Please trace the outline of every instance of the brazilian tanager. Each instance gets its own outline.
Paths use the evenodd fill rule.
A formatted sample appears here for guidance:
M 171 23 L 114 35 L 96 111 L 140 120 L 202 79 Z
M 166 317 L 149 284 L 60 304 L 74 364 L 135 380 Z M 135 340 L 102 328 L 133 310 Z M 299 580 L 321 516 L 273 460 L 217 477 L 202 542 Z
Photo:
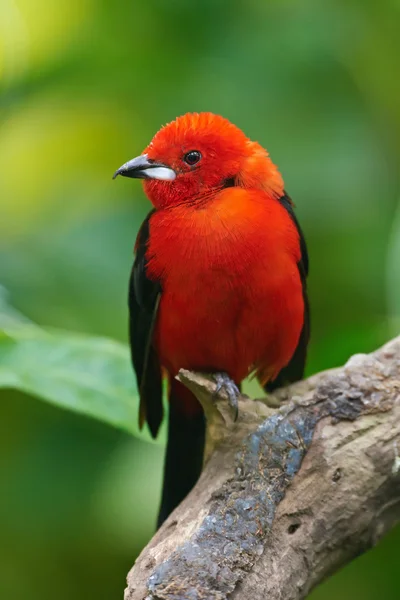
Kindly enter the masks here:
M 130 333 L 131 353 L 140 395 L 140 426 L 146 419 L 153 437 L 157 435 L 162 418 L 162 374 L 169 379 L 169 425 L 162 500 L 158 523 L 162 522 L 192 488 L 201 473 L 205 435 L 204 414 L 197 400 L 175 377 L 181 368 L 215 374 L 218 387 L 225 386 L 230 402 L 235 403 L 242 380 L 253 373 L 267 391 L 301 378 L 304 370 L 309 333 L 309 313 L 306 286 L 308 259 L 306 244 L 281 176 L 266 150 L 225 118 L 209 113 L 189 113 L 162 127 L 141 155 L 125 163 L 114 175 L 143 179 L 144 190 L 154 207 L 139 230 L 135 248 L 136 253 L 129 286 Z

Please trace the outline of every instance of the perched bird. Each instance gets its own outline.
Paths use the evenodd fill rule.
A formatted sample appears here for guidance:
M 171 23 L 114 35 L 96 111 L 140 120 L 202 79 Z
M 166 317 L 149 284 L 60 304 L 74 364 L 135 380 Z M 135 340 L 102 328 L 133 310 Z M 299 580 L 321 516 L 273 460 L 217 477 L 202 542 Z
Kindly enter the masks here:
M 164 126 L 141 155 L 125 163 L 114 175 L 143 179 L 144 190 L 154 207 L 145 220 L 138 234 L 135 248 L 136 254 L 130 280 L 129 295 L 131 354 L 140 393 L 140 426 L 147 420 L 152 436 L 156 436 L 163 416 L 162 399 L 162 375 L 169 380 L 169 430 L 164 472 L 164 484 L 158 524 L 162 522 L 192 488 L 201 473 L 205 435 L 204 416 L 199 402 L 175 377 L 181 368 L 215 374 L 218 389 L 224 385 L 232 404 L 236 402 L 242 380 L 252 373 L 267 391 L 302 378 L 309 335 L 309 313 L 306 288 L 308 261 L 306 244 L 281 176 L 266 150 L 226 119 L 211 113 L 189 113 Z

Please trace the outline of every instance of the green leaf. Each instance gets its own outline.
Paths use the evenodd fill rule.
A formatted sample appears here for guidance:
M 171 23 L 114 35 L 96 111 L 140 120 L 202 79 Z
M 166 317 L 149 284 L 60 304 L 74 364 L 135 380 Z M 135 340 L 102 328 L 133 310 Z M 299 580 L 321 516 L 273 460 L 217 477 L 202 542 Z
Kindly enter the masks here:
M 138 425 L 138 395 L 127 346 L 113 340 L 80 335 L 61 330 L 43 328 L 31 323 L 6 303 L 4 294 L 0 287 L 0 388 L 10 388 L 17 389 L 63 408 L 87 415 L 124 430 L 143 439 L 152 440 L 147 428 L 140 431 Z

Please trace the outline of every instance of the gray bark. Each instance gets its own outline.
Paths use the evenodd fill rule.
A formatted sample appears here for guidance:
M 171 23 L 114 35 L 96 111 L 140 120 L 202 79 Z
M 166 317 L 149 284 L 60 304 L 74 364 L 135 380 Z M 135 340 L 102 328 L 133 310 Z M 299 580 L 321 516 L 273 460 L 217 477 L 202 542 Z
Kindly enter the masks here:
M 373 354 L 353 356 L 344 367 L 319 374 L 282 390 L 265 400 L 240 399 L 238 422 L 234 422 L 224 394 L 213 400 L 212 396 L 215 386 L 211 377 L 181 371 L 180 378 L 199 398 L 207 414 L 208 430 L 206 461 L 203 473 L 195 488 L 164 524 L 140 555 L 128 576 L 125 600 L 222 600 L 228 597 L 239 600 L 299 600 L 305 598 L 318 583 L 373 545 L 400 520 L 400 336 Z M 270 408 L 279 403 L 280 409 Z

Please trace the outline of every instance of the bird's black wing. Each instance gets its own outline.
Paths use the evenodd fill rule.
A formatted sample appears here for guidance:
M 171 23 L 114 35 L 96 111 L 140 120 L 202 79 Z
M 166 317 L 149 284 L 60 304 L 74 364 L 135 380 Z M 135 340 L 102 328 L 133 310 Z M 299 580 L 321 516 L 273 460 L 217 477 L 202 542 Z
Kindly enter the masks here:
M 293 209 L 293 205 L 288 195 L 285 193 L 279 200 L 283 207 L 287 210 L 299 233 L 300 241 L 301 257 L 298 266 L 302 284 L 304 303 L 304 321 L 298 344 L 294 353 L 288 364 L 281 370 L 276 378 L 265 386 L 265 390 L 269 392 L 301 379 L 304 373 L 310 332 L 310 313 L 307 292 L 306 280 L 308 273 L 308 269 L 309 265 L 307 248 L 304 236 Z
M 156 437 L 163 416 L 162 395 L 162 382 L 161 367 L 155 350 L 152 344 L 153 335 L 161 294 L 161 286 L 159 282 L 151 280 L 146 273 L 146 250 L 149 237 L 150 221 L 153 211 L 151 211 L 143 223 L 138 234 L 135 248 L 136 253 L 129 284 L 129 333 L 132 363 L 136 374 L 140 398 L 139 424 L 141 428 L 146 419 L 153 437 Z

